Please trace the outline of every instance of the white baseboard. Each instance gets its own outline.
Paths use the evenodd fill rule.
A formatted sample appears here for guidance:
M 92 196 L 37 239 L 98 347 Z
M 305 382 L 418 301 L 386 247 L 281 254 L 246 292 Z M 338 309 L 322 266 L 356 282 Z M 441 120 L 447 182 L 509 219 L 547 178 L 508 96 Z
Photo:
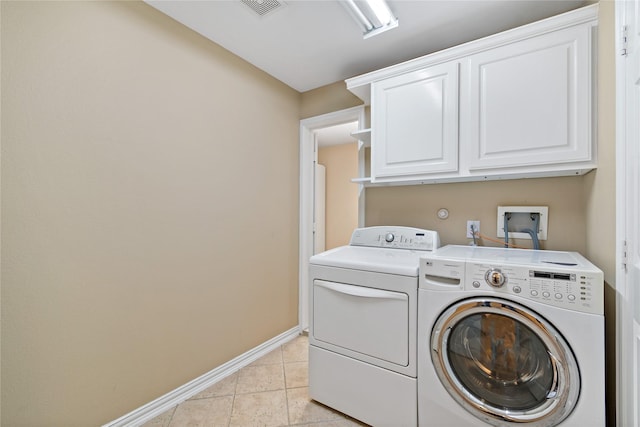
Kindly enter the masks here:
M 220 366 L 197 378 L 121 417 L 102 426 L 103 427 L 129 427 L 138 426 L 152 419 L 173 407 L 183 402 L 244 367 L 301 334 L 300 327 L 296 326 Z

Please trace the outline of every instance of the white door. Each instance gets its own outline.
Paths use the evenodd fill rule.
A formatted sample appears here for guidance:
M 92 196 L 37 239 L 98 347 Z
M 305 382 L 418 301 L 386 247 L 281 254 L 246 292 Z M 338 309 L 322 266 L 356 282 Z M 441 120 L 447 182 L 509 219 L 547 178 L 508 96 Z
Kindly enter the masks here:
M 314 224 L 313 228 L 314 238 L 314 255 L 325 251 L 326 243 L 326 169 L 324 165 L 318 164 L 316 158 L 314 181 L 314 185 L 315 189 L 314 194 Z
M 616 1 L 616 12 L 617 16 L 616 29 L 619 39 L 617 58 L 617 152 L 617 238 L 619 243 L 616 285 L 618 296 L 618 317 L 617 321 L 619 348 L 618 367 L 618 426 L 638 427 L 640 423 L 640 223 L 640 154 L 640 15 L 640 0 Z

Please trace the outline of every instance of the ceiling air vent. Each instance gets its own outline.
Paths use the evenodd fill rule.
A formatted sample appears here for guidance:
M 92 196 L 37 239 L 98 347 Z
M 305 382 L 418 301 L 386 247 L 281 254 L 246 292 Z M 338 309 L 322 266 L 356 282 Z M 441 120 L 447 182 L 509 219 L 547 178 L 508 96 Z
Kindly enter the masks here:
M 280 9 L 285 6 L 284 2 L 276 0 L 241 0 L 242 3 L 246 5 L 250 8 L 257 14 L 262 17 L 275 11 Z

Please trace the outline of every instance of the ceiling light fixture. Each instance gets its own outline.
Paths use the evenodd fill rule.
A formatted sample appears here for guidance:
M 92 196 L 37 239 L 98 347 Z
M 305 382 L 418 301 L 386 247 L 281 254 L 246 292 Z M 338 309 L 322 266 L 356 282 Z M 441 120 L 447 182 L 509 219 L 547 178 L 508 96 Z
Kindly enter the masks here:
M 363 38 L 365 39 L 389 30 L 398 26 L 398 20 L 393 14 L 385 0 L 344 0 L 339 2 L 344 6 L 363 29 Z

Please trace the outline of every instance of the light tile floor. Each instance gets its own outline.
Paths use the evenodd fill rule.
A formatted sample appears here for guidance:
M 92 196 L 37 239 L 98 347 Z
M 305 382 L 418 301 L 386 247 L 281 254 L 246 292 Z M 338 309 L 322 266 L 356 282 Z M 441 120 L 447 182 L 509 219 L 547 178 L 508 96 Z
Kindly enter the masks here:
M 319 427 L 356 427 L 365 425 L 343 414 L 311 400 L 308 396 L 308 337 L 300 336 L 237 372 L 225 378 L 204 391 L 144 424 L 143 427 L 197 427 L 222 426 L 226 427 L 275 426 L 296 426 L 311 425 Z

